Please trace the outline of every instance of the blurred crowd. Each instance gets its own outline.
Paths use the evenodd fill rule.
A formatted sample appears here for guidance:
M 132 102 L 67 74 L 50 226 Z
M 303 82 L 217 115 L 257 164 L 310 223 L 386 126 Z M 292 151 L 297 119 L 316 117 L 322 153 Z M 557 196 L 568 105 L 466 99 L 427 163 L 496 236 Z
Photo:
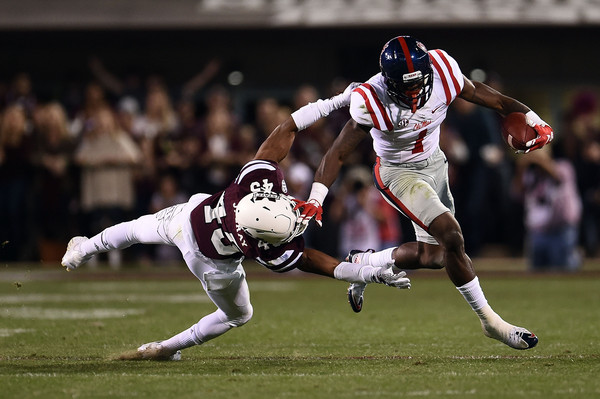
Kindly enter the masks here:
M 30 75 L 23 72 L 0 84 L 0 260 L 56 262 L 63 255 L 68 239 L 75 235 L 93 235 L 108 226 L 180 203 L 196 192 L 213 193 L 226 187 L 274 128 L 300 106 L 343 91 L 348 82 L 339 78 L 323 89 L 308 85 L 298 87 L 290 98 L 260 97 L 242 111 L 235 106 L 229 86 L 221 85 L 215 77 L 220 62 L 212 61 L 196 76 L 175 92 L 160 76 L 118 78 L 109 72 L 98 58 L 90 61 L 91 80 L 53 100 L 40 102 Z M 463 228 L 467 251 L 472 256 L 484 255 L 492 246 L 511 256 L 531 255 L 533 268 L 560 267 L 578 268 L 582 256 L 597 256 L 600 222 L 600 111 L 595 93 L 583 92 L 576 95 L 554 128 L 557 133 L 551 152 L 545 152 L 543 161 L 529 155 L 515 156 L 502 141 L 499 131 L 500 119 L 494 113 L 458 99 L 453 105 L 443 128 L 442 145 L 449 159 L 451 184 L 457 207 L 456 214 Z M 371 172 L 374 156 L 369 142 L 353 155 L 326 200 L 323 228 L 312 226 L 305 232 L 308 245 L 339 257 L 356 248 L 382 249 L 415 238 L 410 223 L 393 210 L 373 187 Z M 349 117 L 347 109 L 341 109 L 298 134 L 290 155 L 282 162 L 288 186 L 293 196 L 306 200 L 315 168 Z M 171 248 L 160 246 L 110 252 L 105 259 L 114 269 L 126 262 L 166 263 L 179 261 L 179 254 Z M 537 244 L 557 232 L 569 235 L 569 262 L 532 258 Z M 569 215 L 559 219 L 557 212 L 569 208 Z

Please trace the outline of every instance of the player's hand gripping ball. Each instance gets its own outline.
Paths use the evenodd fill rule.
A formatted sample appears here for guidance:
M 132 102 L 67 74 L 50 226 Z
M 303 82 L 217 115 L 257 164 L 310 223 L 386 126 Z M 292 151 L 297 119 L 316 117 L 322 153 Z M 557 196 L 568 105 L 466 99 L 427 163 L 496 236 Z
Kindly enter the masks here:
M 504 141 L 513 149 L 519 151 L 525 151 L 529 149 L 527 143 L 537 138 L 537 132 L 527 123 L 527 119 L 525 113 L 513 112 L 506 116 L 502 122 L 501 130 Z

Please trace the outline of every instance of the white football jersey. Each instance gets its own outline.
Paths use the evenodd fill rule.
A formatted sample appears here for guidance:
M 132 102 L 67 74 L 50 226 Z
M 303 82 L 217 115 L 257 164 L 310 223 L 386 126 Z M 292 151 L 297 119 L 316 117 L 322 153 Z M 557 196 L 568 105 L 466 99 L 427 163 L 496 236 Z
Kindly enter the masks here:
M 386 92 L 384 78 L 380 72 L 352 91 L 350 109 L 351 117 L 359 124 L 371 127 L 370 133 L 373 139 L 373 146 L 376 153 L 382 160 L 395 163 L 417 162 L 428 158 L 439 145 L 440 126 L 446 116 L 448 106 L 460 93 L 464 85 L 464 77 L 457 62 L 443 50 L 430 50 L 429 54 L 433 68 L 433 89 L 430 97 L 423 107 L 412 113 L 409 107 L 396 104 Z

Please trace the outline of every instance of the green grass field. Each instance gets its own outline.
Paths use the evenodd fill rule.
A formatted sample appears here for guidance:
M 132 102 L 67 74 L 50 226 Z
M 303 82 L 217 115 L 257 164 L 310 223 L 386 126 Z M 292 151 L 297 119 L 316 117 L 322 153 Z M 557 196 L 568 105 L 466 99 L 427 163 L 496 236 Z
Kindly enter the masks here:
M 114 275 L 78 270 L 63 279 L 54 273 L 48 281 L 34 277 L 35 272 L 0 278 L 0 398 L 376 398 L 399 397 L 455 398 L 600 398 L 600 279 L 593 274 L 576 276 L 513 274 L 509 277 L 490 274 L 479 277 L 490 303 L 507 321 L 525 326 L 541 337 L 538 347 L 528 351 L 516 351 L 482 335 L 477 318 L 443 273 L 412 273 L 413 290 L 403 291 L 375 285 L 368 287 L 363 313 L 353 314 L 345 299 L 346 283 L 317 277 L 308 279 L 251 273 L 248 278 L 255 312 L 254 318 L 246 325 L 204 345 L 184 350 L 181 362 L 127 362 L 112 360 L 113 356 L 153 340 L 163 339 L 183 330 L 214 309 L 192 275 L 160 273 L 154 279 L 127 273 Z

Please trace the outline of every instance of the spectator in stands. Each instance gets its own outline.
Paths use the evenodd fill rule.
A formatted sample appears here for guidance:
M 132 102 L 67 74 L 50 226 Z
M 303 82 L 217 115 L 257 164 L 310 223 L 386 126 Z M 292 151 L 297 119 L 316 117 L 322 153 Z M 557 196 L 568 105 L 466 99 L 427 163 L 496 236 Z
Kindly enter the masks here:
M 308 128 L 302 135 L 298 136 L 291 151 L 296 159 L 307 164 L 315 171 L 321 159 L 327 150 L 332 144 L 338 132 L 335 132 L 330 129 L 325 118 L 318 121 Z M 319 95 L 318 91 L 314 86 L 308 85 L 303 85 L 294 93 L 293 108 L 297 109 L 309 103 L 313 103 L 319 99 Z
M 91 115 L 88 126 L 75 153 L 75 160 L 81 167 L 81 207 L 89 219 L 88 225 L 91 231 L 102 229 L 128 217 L 127 212 L 132 209 L 135 199 L 134 177 L 133 169 L 141 164 L 142 153 L 137 145 L 131 137 L 120 129 L 112 112 L 109 108 L 103 108 Z M 109 262 L 112 268 L 120 267 L 121 260 L 120 253 L 112 250 L 109 254 Z
M 267 138 L 277 125 L 281 122 L 280 105 L 277 99 L 273 97 L 263 97 L 258 100 L 255 107 L 254 124 L 258 136 L 261 141 Z
M 12 261 L 27 260 L 31 255 L 33 243 L 31 241 L 33 228 L 32 211 L 32 198 L 31 193 L 32 187 L 34 142 L 24 108 L 19 103 L 7 107 L 2 114 L 0 120 L 0 258 L 5 261 Z
M 344 213 L 341 220 L 339 245 L 338 252 L 339 256 L 345 256 L 352 250 L 358 247 L 370 248 L 376 250 L 382 249 L 382 244 L 378 222 L 374 215 L 374 207 L 376 203 L 372 200 L 380 196 L 371 181 L 371 174 L 368 168 L 364 166 L 355 166 L 349 170 L 344 177 L 343 186 L 336 194 L 337 203 L 339 202 Z
M 139 138 L 143 138 L 152 140 L 158 137 L 167 137 L 172 135 L 178 128 L 178 120 L 170 98 L 165 88 L 159 84 L 155 84 L 152 89 L 148 91 L 145 101 L 144 113 L 134 122 L 133 131 L 134 135 Z
M 584 91 L 576 95 L 567 114 L 565 132 L 560 138 L 568 157 L 576 168 L 578 186 L 583 202 L 583 213 L 581 229 L 583 243 L 587 256 L 598 256 L 600 244 L 600 112 L 597 95 L 589 91 Z
M 550 148 L 546 148 L 530 153 L 517 159 L 516 185 L 523 194 L 525 209 L 525 226 L 528 238 L 528 246 L 530 265 L 533 270 L 555 270 L 559 269 L 572 271 L 578 269 L 581 264 L 581 257 L 577 251 L 578 237 L 578 230 L 581 214 L 581 200 L 577 191 L 575 171 L 572 165 L 568 160 L 560 159 L 553 159 L 550 154 Z
M 505 146 L 501 141 L 500 128 L 495 118 L 494 112 L 459 98 L 452 103 L 445 122 L 445 134 L 450 128 L 460 141 L 460 156 L 456 156 L 456 148 L 450 151 L 449 161 L 454 161 L 452 167 L 458 169 L 454 175 L 452 190 L 457 203 L 456 216 L 461 224 L 467 250 L 474 256 L 479 255 L 485 242 L 501 241 L 503 237 L 492 237 L 493 233 L 501 230 L 508 214 L 510 179 L 510 168 L 505 156 Z M 493 210 L 488 204 L 494 203 Z
M 187 202 L 190 197 L 179 189 L 179 184 L 173 175 L 167 174 L 159 176 L 158 190 L 153 194 L 150 205 L 149 213 L 155 213 L 168 207 Z M 169 245 L 161 245 L 156 246 L 154 249 L 154 260 L 159 262 L 160 265 L 181 260 L 181 254 L 177 248 Z
M 91 72 L 94 77 L 103 88 L 119 99 L 126 96 L 132 96 L 139 101 L 141 99 L 142 85 L 142 80 L 138 73 L 131 73 L 127 74 L 126 78 L 122 79 L 107 69 L 101 58 L 96 55 L 89 57 L 88 65 Z
M 217 190 L 224 188 L 235 175 L 240 166 L 235 149 L 234 143 L 240 132 L 240 122 L 232 107 L 230 94 L 223 86 L 215 86 L 210 91 L 205 99 L 206 112 L 201 122 L 203 139 L 206 144 L 206 150 L 202 156 L 202 163 L 207 172 L 205 189 Z
M 21 72 L 16 74 L 12 81 L 6 96 L 6 105 L 20 105 L 23 109 L 28 120 L 32 118 L 37 104 L 37 99 L 35 94 L 33 91 L 33 85 L 29 74 L 25 72 Z
M 136 211 L 140 214 L 144 214 L 148 209 L 152 193 L 156 190 L 156 179 L 162 167 L 162 160 L 172 149 L 179 122 L 166 88 L 162 86 L 158 78 L 150 80 L 148 92 L 144 101 L 144 111 L 135 117 L 132 128 L 133 137 L 143 153 L 142 167 L 136 175 L 137 199 Z
M 90 129 L 89 123 L 90 125 L 92 122 L 92 116 L 96 114 L 99 111 L 109 106 L 108 102 L 106 99 L 104 89 L 97 82 L 89 82 L 85 87 L 83 104 L 79 108 L 70 124 L 69 129 L 72 135 L 78 140 L 79 140 L 84 132 Z
M 177 130 L 171 138 L 170 146 L 164 147 L 164 151 L 159 162 L 159 169 L 162 174 L 168 173 L 174 176 L 177 180 L 181 189 L 190 195 L 199 191 L 198 189 L 203 183 L 205 170 L 200 166 L 204 160 L 202 154 L 207 145 L 203 140 L 201 123 L 197 117 L 195 104 L 190 100 L 181 100 L 176 107 L 176 112 L 178 120 L 178 126 Z
M 41 106 L 37 112 L 39 116 L 36 128 L 38 137 L 35 158 L 37 169 L 36 193 L 34 196 L 36 203 L 38 227 L 40 231 L 40 235 L 38 243 L 41 259 L 47 261 L 60 261 L 62 251 L 73 231 L 73 200 L 76 196 L 73 171 L 71 167 L 74 148 L 74 141 L 69 133 L 66 111 L 60 103 L 54 102 L 47 105 Z

